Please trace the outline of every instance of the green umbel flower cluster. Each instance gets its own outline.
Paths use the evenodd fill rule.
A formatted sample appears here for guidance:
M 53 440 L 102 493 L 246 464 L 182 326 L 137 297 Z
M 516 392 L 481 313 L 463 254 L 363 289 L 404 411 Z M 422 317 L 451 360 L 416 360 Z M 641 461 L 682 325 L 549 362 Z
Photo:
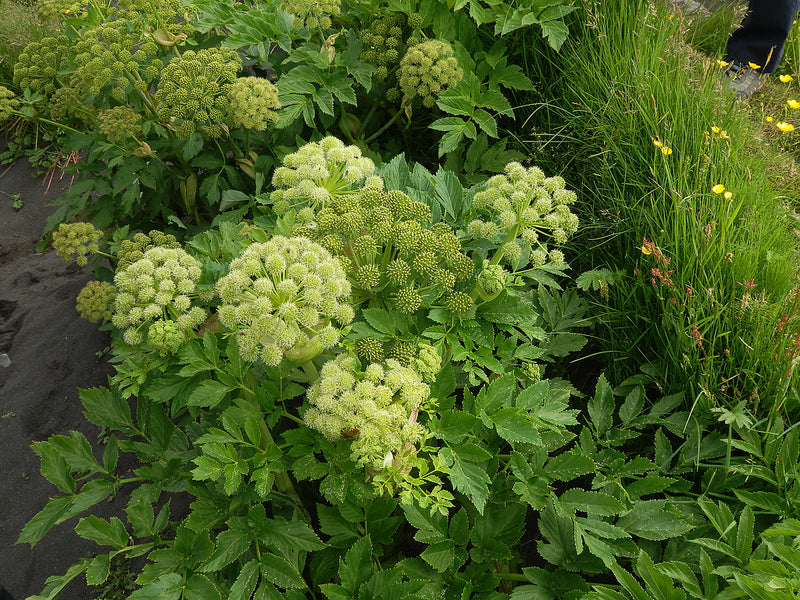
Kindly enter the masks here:
M 359 38 L 362 42 L 364 47 L 360 56 L 360 60 L 376 66 L 375 77 L 383 82 L 389 74 L 400 61 L 401 53 L 405 47 L 403 28 L 405 17 L 399 13 L 393 13 L 373 20 L 359 32 Z
M 429 228 L 430 209 L 427 204 L 413 200 L 404 192 L 397 190 L 385 191 L 376 187 L 366 187 L 354 194 L 342 195 L 329 199 L 328 204 L 295 231 L 316 240 L 332 252 L 344 258 L 348 276 L 354 288 L 354 302 L 359 303 L 380 295 L 388 307 L 411 313 L 454 289 L 456 282 L 469 279 L 474 271 L 471 259 L 461 252 L 461 243 L 448 225 L 439 222 Z
M 351 456 L 359 464 L 378 469 L 391 462 L 393 454 L 401 453 L 407 445 L 416 444 L 424 434 L 424 429 L 416 420 L 418 408 L 429 397 L 430 389 L 413 370 L 390 358 L 384 363 L 371 363 L 362 371 L 358 368 L 355 358 L 347 355 L 340 355 L 322 366 L 319 379 L 308 389 L 307 397 L 311 405 L 304 417 L 306 424 L 333 441 L 343 438 L 351 440 Z
M 281 106 L 278 96 L 278 90 L 271 82 L 263 78 L 255 77 L 244 77 L 235 79 L 228 92 L 228 118 L 231 125 L 262 131 L 277 121 L 278 117 L 277 111 Z
M 324 207 L 331 198 L 341 195 L 353 194 L 363 185 L 382 187 L 382 179 L 372 176 L 375 166 L 372 160 L 362 156 L 361 150 L 356 146 L 345 146 L 342 141 L 332 136 L 328 136 L 319 141 L 306 144 L 283 158 L 283 166 L 277 168 L 273 175 L 272 184 L 275 189 L 270 196 L 274 211 L 280 215 L 291 209 L 312 208 Z
M 115 327 L 124 330 L 123 339 L 131 346 L 145 341 L 164 355 L 173 353 L 206 318 L 204 309 L 192 305 L 191 297 L 201 274 L 201 264 L 182 249 L 174 248 L 155 247 L 146 251 L 141 259 L 115 273 L 115 283 L 118 291 L 115 301 L 112 322 Z
M 339 15 L 341 11 L 341 0 L 293 0 L 290 2 L 283 2 L 281 8 L 285 11 L 297 17 L 293 23 L 296 27 L 300 27 L 304 26 L 309 29 L 327 29 L 331 27 L 332 23 L 331 17 Z
M 186 52 L 170 61 L 163 71 L 156 91 L 157 113 L 162 122 L 172 123 L 179 137 L 186 138 L 199 128 L 214 138 L 223 135 L 223 125 L 228 107 L 228 93 L 241 67 L 241 60 L 236 51 L 220 47 Z
M 116 288 L 111 283 L 94 280 L 88 282 L 77 296 L 76 308 L 81 317 L 85 318 L 92 322 L 96 323 L 102 320 L 110 320 L 112 317 L 112 308 L 116 295 Z
M 22 89 L 28 88 L 35 92 L 39 92 L 48 98 L 62 85 L 58 78 L 61 71 L 65 69 L 72 56 L 72 43 L 68 37 L 64 35 L 54 37 L 46 37 L 28 44 L 20 54 L 14 66 L 14 74 L 13 81 L 15 85 Z
M 577 196 L 573 191 L 565 189 L 565 183 L 562 177 L 546 177 L 539 167 L 524 168 L 520 163 L 512 162 L 507 165 L 504 174 L 494 176 L 488 180 L 486 189 L 475 194 L 472 205 L 481 217 L 468 223 L 467 234 L 474 239 L 502 240 L 500 250 L 505 260 L 514 261 L 528 251 L 530 263 L 538 267 L 549 261 L 554 267 L 562 267 L 564 263 L 564 254 L 556 250 L 547 251 L 539 236 L 546 234 L 556 243 L 563 244 L 578 228 L 578 217 L 570 211 L 569 205 L 575 202 Z
M 448 88 L 457 84 L 463 78 L 463 70 L 459 67 L 451 46 L 445 42 L 433 39 L 429 39 L 409 48 L 401 61 L 398 78 L 400 90 L 406 95 L 409 100 L 419 97 L 425 107 L 432 108 L 435 104 L 435 97 Z
M 340 262 L 321 246 L 306 238 L 275 236 L 265 243 L 252 243 L 240 257 L 231 261 L 229 274 L 217 281 L 217 292 L 222 301 L 217 315 L 221 324 L 237 333 L 239 352 L 244 359 L 251 362 L 259 360 L 270 366 L 277 366 L 284 357 L 294 362 L 303 363 L 338 343 L 340 335 L 332 320 L 342 325 L 349 323 L 354 317 L 354 311 L 349 302 L 350 286 Z
M 87 254 L 96 253 L 99 249 L 99 243 L 103 236 L 103 232 L 90 223 L 80 222 L 68 224 L 64 223 L 60 224 L 57 230 L 53 232 L 52 244 L 58 256 L 67 262 L 75 258 L 78 265 L 86 265 L 88 261 Z
M 112 142 L 119 145 L 132 141 L 142 137 L 141 123 L 142 117 L 128 105 L 116 107 L 101 111 L 98 116 L 99 124 L 98 129 L 100 133 L 104 135 Z
M 15 98 L 15 94 L 4 86 L 0 85 L 0 122 L 2 122 L 10 117 L 17 109 L 19 105 L 19 101 Z
M 129 22 L 126 18 L 102 23 L 88 30 L 75 46 L 75 61 L 80 67 L 76 74 L 91 95 L 98 95 L 105 86 L 110 85 L 113 97 L 119 101 L 123 101 L 127 91 L 133 82 L 144 92 L 157 75 L 164 62 L 154 58 L 159 52 L 159 47 L 151 39 L 143 40 L 140 32 L 129 28 Z M 147 62 L 151 63 L 146 67 L 142 66 Z
M 85 16 L 87 4 L 68 0 L 37 0 L 36 5 L 37 15 L 41 21 L 59 21 L 64 18 L 79 16 Z
M 151 230 L 148 234 L 138 233 L 134 235 L 133 240 L 125 240 L 121 242 L 120 247 L 116 254 L 117 262 L 117 271 L 118 273 L 137 261 L 143 258 L 145 252 L 155 247 L 161 247 L 169 249 L 176 249 L 181 247 L 174 236 L 157 230 Z

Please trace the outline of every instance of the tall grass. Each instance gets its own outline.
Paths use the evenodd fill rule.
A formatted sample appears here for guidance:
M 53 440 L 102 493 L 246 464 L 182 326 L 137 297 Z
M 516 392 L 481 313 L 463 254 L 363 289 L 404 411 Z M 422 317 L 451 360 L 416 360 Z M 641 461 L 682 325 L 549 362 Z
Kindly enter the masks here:
M 12 0 L 0 0 L 0 85 L 12 88 L 13 72 L 13 67 L 19 55 L 28 43 L 40 39 L 48 33 L 48 28 L 39 25 L 35 6 L 33 2 L 23 2 Z
M 684 44 L 687 24 L 668 7 L 635 0 L 588 0 L 581 5 L 571 38 L 558 55 L 530 43 L 524 60 L 547 102 L 537 107 L 529 122 L 532 131 L 558 131 L 551 139 L 519 134 L 537 163 L 562 171 L 582 191 L 584 227 L 578 260 L 572 264 L 581 268 L 610 267 L 626 274 L 605 303 L 598 299 L 602 319 L 594 348 L 608 359 L 616 377 L 631 375 L 645 362 L 668 391 L 686 391 L 687 402 L 699 410 L 749 399 L 755 411 L 797 402 L 792 361 L 798 325 L 796 315 L 789 315 L 779 332 L 779 323 L 791 310 L 791 292 L 797 287 L 798 259 L 792 215 L 779 201 L 780 174 L 773 173 L 776 154 L 757 141 L 747 108 L 726 91 L 715 63 Z

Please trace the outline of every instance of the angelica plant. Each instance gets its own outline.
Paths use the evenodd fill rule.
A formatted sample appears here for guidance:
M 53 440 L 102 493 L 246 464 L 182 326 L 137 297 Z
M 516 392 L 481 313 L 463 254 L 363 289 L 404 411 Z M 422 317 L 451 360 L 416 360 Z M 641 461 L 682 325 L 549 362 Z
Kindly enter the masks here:
M 453 291 L 456 283 L 469 279 L 473 271 L 472 260 L 461 251 L 461 243 L 450 227 L 443 223 L 430 225 L 430 207 L 425 203 L 413 200 L 404 192 L 397 190 L 385 191 L 377 187 L 367 186 L 352 194 L 342 194 L 330 199 L 324 208 L 315 213 L 299 212 L 297 218 L 301 225 L 295 231 L 316 240 L 332 252 L 343 257 L 348 277 L 353 287 L 353 301 L 356 305 L 379 298 L 388 306 L 409 314 Z
M 178 137 L 187 138 L 192 132 L 201 129 L 211 137 L 218 137 L 222 135 L 225 116 L 229 101 L 228 94 L 241 66 L 241 60 L 235 51 L 221 47 L 195 51 L 189 50 L 171 60 L 162 72 L 155 96 L 158 118 L 174 127 Z
M 166 248 L 157 246 L 144 252 L 143 257 L 121 270 L 117 270 L 114 280 L 117 290 L 112 321 L 114 326 L 124 331 L 123 338 L 130 346 L 145 342 L 164 355 L 174 354 L 193 332 L 206 318 L 205 309 L 192 305 L 192 297 L 201 274 L 201 264 L 181 248 Z
M 463 70 L 458 65 L 458 61 L 453 55 L 453 48 L 448 44 L 440 40 L 428 39 L 409 48 L 401 60 L 398 79 L 400 89 L 409 101 L 419 97 L 426 108 L 432 108 L 435 104 L 436 96 L 447 89 L 457 84 L 463 78 Z
M 579 219 L 568 207 L 577 199 L 576 193 L 566 188 L 562 177 L 546 177 L 539 167 L 524 168 L 519 162 L 510 162 L 503 173 L 488 179 L 485 189 L 476 193 L 473 199 L 473 205 L 478 217 L 470 222 L 466 229 L 467 235 L 475 240 L 489 240 L 499 245 L 487 266 L 497 265 L 502 261 L 516 264 L 518 269 L 529 263 L 535 268 L 548 264 L 557 269 L 565 267 L 564 256 L 560 250 L 547 248 L 546 241 L 550 239 L 557 244 L 564 244 L 570 235 L 577 231 Z M 484 292 L 491 294 L 500 278 L 499 271 L 488 271 L 483 280 Z
M 322 247 L 306 238 L 275 236 L 266 242 L 250 244 L 241 256 L 230 262 L 230 272 L 217 282 L 217 292 L 222 302 L 218 311 L 219 323 L 236 333 L 239 351 L 243 359 L 252 362 L 260 360 L 267 365 L 276 366 L 285 358 L 298 363 L 306 363 L 323 351 L 336 345 L 341 334 L 334 324 L 345 325 L 353 319 L 354 311 L 349 302 L 350 287 L 341 264 Z
M 142 119 L 141 115 L 128 106 L 124 105 L 115 107 L 101 111 L 98 115 L 98 131 L 103 134 L 112 142 L 118 145 L 124 145 L 136 141 L 143 136 L 142 129 Z
M 294 0 L 290 2 L 283 2 L 281 6 L 283 10 L 296 16 L 293 25 L 297 27 L 305 27 L 313 30 L 330 28 L 332 24 L 332 18 L 340 14 L 341 10 L 341 0 Z
M 324 207 L 330 199 L 338 196 L 357 193 L 361 186 L 382 187 L 382 180 L 373 175 L 375 167 L 373 160 L 363 156 L 360 149 L 355 146 L 345 146 L 342 141 L 329 135 L 318 142 L 313 142 L 303 145 L 296 151 L 284 157 L 282 166 L 276 169 L 273 175 L 272 184 L 275 189 L 269 196 L 276 214 L 281 215 L 292 209 Z
M 88 255 L 97 253 L 100 249 L 100 243 L 103 237 L 103 232 L 90 223 L 80 222 L 70 224 L 62 223 L 53 234 L 52 244 L 58 256 L 67 262 L 75 258 L 77 264 L 82 266 L 88 263 Z
M 0 85 L 0 123 L 10 118 L 19 107 L 19 100 L 17 100 L 14 93 L 4 86 Z
M 362 370 L 355 358 L 346 354 L 342 354 L 322 366 L 318 380 L 308 389 L 307 397 L 311 406 L 304 415 L 305 423 L 332 441 L 343 438 L 351 440 L 351 456 L 358 464 L 380 469 L 392 462 L 393 456 L 402 452 L 407 446 L 418 443 L 423 436 L 425 430 L 416 420 L 419 407 L 429 397 L 430 389 L 415 371 L 390 358 L 383 363 L 371 363 Z
M 92 322 L 96 323 L 102 320 L 110 320 L 112 317 L 113 304 L 116 297 L 116 289 L 112 283 L 94 280 L 88 282 L 77 296 L 76 309 L 81 316 Z
M 277 121 L 278 117 L 277 112 L 281 107 L 278 97 L 278 90 L 270 81 L 259 77 L 240 77 L 233 82 L 228 91 L 228 105 L 227 110 L 229 122 L 233 127 L 237 126 L 262 131 Z

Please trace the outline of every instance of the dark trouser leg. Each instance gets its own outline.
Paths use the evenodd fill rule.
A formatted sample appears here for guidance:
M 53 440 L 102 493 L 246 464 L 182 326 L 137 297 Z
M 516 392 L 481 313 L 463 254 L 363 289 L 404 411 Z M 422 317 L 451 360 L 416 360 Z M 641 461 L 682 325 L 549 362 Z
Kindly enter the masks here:
M 748 12 L 740 28 L 734 32 L 728 42 L 727 49 L 727 58 L 746 64 L 751 61 L 763 66 L 763 72 L 770 73 L 775 71 L 784 51 L 784 45 L 800 7 L 800 0 L 749 0 Z

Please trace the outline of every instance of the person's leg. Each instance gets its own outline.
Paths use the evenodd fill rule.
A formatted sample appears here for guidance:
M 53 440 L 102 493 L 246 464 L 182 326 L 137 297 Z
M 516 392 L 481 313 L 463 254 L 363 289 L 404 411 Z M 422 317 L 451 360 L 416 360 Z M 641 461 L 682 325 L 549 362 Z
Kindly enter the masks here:
M 745 64 L 753 62 L 762 66 L 762 73 L 774 73 L 784 52 L 784 45 L 800 7 L 800 0 L 749 0 L 748 12 L 740 28 L 733 33 L 727 44 L 727 56 L 729 60 Z

